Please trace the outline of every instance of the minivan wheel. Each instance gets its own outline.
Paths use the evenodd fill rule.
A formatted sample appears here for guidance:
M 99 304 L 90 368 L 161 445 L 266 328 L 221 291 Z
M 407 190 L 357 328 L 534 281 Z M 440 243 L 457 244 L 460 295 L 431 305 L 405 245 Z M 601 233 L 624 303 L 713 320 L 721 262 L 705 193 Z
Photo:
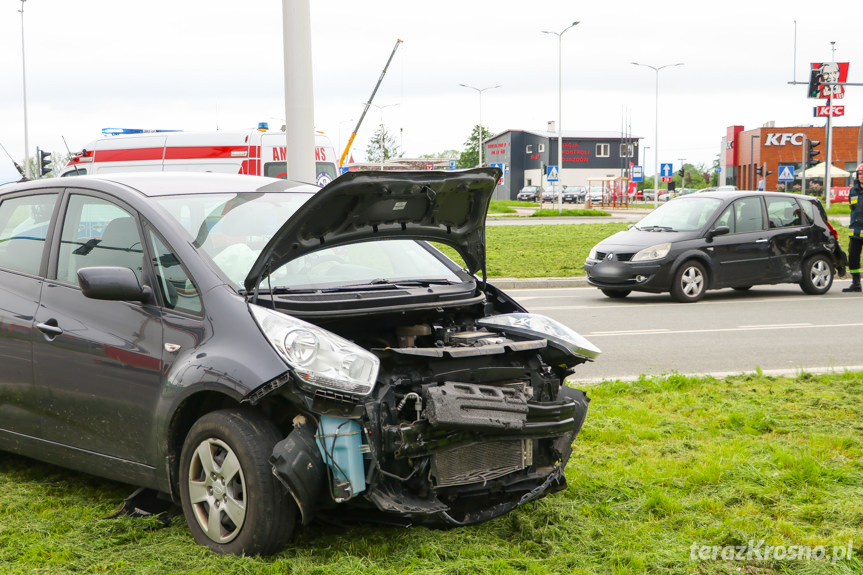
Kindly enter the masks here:
M 812 295 L 821 295 L 827 292 L 831 288 L 833 280 L 833 265 L 826 255 L 818 254 L 811 257 L 804 262 L 802 271 L 803 275 L 800 284 L 801 289 L 807 294 Z
M 180 495 L 186 521 L 195 541 L 218 553 L 229 554 L 268 555 L 280 551 L 292 536 L 298 511 L 292 499 L 273 474 L 268 460 L 274 445 L 283 438 L 274 424 L 258 412 L 250 409 L 237 409 L 212 412 L 200 418 L 191 428 L 184 443 L 180 460 Z
M 696 260 L 690 260 L 681 265 L 675 274 L 671 289 L 671 296 L 675 301 L 683 303 L 689 303 L 699 301 L 703 297 L 706 290 L 706 274 L 704 266 Z

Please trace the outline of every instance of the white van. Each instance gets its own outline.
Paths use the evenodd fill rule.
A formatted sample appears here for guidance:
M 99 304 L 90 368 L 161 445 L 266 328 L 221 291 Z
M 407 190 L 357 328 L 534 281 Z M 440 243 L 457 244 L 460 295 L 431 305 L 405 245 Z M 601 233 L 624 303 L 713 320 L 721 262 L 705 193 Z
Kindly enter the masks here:
M 89 143 L 82 151 L 74 154 L 62 171 L 59 177 L 138 171 L 200 171 L 266 176 L 280 178 L 286 178 L 286 137 L 284 132 L 268 132 L 257 130 L 237 131 L 187 132 L 179 131 L 158 131 L 107 136 Z M 335 151 L 329 138 L 318 131 L 315 135 L 316 184 L 322 187 L 338 176 Z

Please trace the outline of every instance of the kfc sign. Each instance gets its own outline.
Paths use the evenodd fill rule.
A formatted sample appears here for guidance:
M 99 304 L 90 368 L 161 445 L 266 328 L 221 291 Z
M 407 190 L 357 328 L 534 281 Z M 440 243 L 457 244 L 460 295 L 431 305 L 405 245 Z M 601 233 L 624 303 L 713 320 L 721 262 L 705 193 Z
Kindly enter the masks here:
M 784 146 L 790 143 L 797 146 L 802 145 L 806 137 L 805 133 L 767 133 L 764 143 L 764 146 Z
M 814 108 L 814 117 L 839 117 L 844 116 L 844 106 L 818 106 Z
M 824 62 L 826 63 L 811 63 L 810 79 L 808 89 L 808 98 L 828 98 L 839 99 L 844 98 L 844 86 L 836 84 L 846 82 L 847 78 L 849 63 Z

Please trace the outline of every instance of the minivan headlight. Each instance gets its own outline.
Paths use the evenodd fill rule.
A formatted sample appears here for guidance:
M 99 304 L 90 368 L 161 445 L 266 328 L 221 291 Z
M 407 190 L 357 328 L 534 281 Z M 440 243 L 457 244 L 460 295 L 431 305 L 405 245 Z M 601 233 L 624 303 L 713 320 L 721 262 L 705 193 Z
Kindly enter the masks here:
M 597 246 L 594 246 L 590 251 L 587 257 L 587 259 L 594 260 L 598 258 L 596 258 L 597 252 Z
M 635 262 L 656 260 L 664 258 L 667 256 L 671 248 L 671 243 L 667 242 L 666 243 L 658 244 L 641 250 L 634 255 L 631 261 Z
M 295 372 L 300 379 L 302 385 L 308 389 L 321 388 L 331 389 L 362 396 L 368 395 L 374 388 L 380 364 L 379 360 L 374 354 L 339 336 L 321 328 L 288 315 L 250 303 L 249 308 L 260 329 L 275 350 Z

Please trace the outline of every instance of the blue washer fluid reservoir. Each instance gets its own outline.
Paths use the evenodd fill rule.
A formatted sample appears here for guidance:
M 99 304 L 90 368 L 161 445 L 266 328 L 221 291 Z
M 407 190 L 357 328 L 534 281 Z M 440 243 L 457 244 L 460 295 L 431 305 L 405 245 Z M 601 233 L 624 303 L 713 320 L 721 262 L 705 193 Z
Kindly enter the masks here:
M 334 488 L 333 496 L 336 502 L 346 501 L 366 489 L 365 473 L 362 449 L 362 428 L 356 420 L 321 415 L 316 440 L 324 461 L 331 468 L 334 479 Z

